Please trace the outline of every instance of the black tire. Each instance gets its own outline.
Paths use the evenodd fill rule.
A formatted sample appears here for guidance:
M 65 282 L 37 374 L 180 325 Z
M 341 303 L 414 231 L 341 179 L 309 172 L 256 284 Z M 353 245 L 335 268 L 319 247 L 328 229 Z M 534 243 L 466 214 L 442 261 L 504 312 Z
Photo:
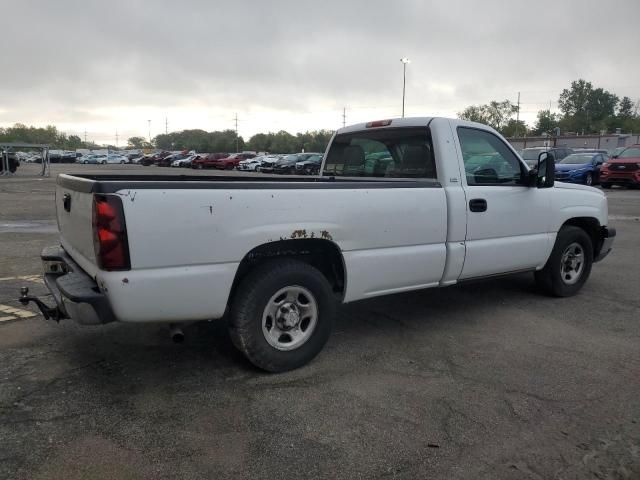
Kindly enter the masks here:
M 104 165 L 108 162 L 105 161 L 100 162 Z
M 588 186 L 592 186 L 594 183 L 594 178 L 591 172 L 586 174 L 584 184 Z
M 123 159 L 121 162 L 120 160 L 120 164 L 125 164 L 125 162 Z
M 552 252 L 545 266 L 542 270 L 535 272 L 535 280 L 539 287 L 547 294 L 559 297 L 566 297 L 575 295 L 582 287 L 587 280 L 590 274 L 593 262 L 593 246 L 590 236 L 581 228 L 574 226 L 563 226 L 558 233 Z M 572 244 L 577 244 L 581 247 L 583 254 L 583 264 L 581 273 L 575 283 L 570 284 L 565 281 L 561 268 L 562 264 L 562 259 L 565 252 Z
M 242 280 L 235 293 L 231 306 L 229 317 L 229 332 L 235 346 L 257 367 L 270 372 L 282 372 L 298 368 L 308 363 L 322 350 L 331 333 L 336 306 L 336 299 L 329 283 L 322 273 L 309 264 L 291 259 L 283 259 L 266 262 L 251 272 Z M 270 299 L 280 290 L 289 286 L 297 286 L 305 288 L 312 294 L 317 306 L 317 322 L 308 339 L 297 348 L 286 351 L 277 349 L 268 342 L 263 331 L 263 315 Z
M 602 183 L 601 181 L 600 186 L 604 189 L 609 189 L 611 188 L 611 184 L 609 183 Z

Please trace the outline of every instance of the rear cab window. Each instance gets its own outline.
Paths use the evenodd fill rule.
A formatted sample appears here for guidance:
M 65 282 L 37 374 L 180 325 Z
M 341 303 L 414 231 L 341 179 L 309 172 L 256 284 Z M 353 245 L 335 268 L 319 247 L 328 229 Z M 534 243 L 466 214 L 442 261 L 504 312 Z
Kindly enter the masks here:
M 434 153 L 429 129 L 425 127 L 384 128 L 367 131 L 339 134 L 334 139 L 328 152 L 322 176 L 366 177 L 389 178 L 415 178 L 436 179 L 436 171 Z

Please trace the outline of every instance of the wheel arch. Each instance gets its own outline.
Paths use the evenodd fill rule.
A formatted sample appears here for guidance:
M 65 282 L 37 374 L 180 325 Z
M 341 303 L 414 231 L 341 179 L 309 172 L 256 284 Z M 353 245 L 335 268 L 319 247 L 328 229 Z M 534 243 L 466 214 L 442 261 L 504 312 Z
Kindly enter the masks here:
M 248 273 L 261 264 L 267 261 L 279 258 L 294 258 L 317 268 L 325 277 L 331 285 L 333 290 L 340 298 L 344 297 L 346 286 L 346 267 L 342 253 L 338 245 L 331 240 L 323 239 L 289 239 L 264 243 L 252 249 L 244 256 L 239 265 L 232 284 L 229 301 L 232 299 L 238 286 Z
M 565 221 L 561 227 L 568 226 L 574 226 L 582 229 L 588 234 L 592 242 L 594 251 L 593 252 L 594 258 L 598 255 L 602 246 L 602 242 L 603 238 L 601 233 L 602 229 L 602 226 L 597 218 L 585 216 L 586 217 L 574 217 Z

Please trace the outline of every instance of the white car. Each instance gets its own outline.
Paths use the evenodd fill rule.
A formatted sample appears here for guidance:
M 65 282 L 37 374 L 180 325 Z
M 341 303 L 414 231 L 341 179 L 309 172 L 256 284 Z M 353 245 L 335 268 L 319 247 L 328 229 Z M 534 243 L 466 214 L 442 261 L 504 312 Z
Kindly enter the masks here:
M 242 160 L 239 163 L 237 169 L 241 171 L 257 171 L 260 166 L 264 160 L 266 156 L 259 156 L 253 158 Z
M 186 164 L 190 164 L 198 155 L 193 154 L 185 158 L 175 160 L 171 162 L 171 167 L 181 167 L 185 165 Z
M 104 164 L 123 164 L 128 163 L 128 159 L 125 157 L 121 155 L 117 154 L 109 154 L 100 158 L 99 163 Z
M 279 372 L 303 366 L 319 353 L 330 336 L 337 304 L 413 290 L 450 286 L 461 282 L 526 271 L 533 272 L 541 290 L 561 298 L 579 293 L 596 263 L 610 253 L 616 232 L 608 226 L 608 201 L 602 191 L 588 186 L 554 182 L 554 159 L 542 152 L 531 170 L 502 136 L 486 125 L 456 119 L 434 118 L 400 118 L 355 125 L 337 130 L 330 143 L 318 177 L 283 177 L 203 176 L 186 180 L 179 176 L 158 176 L 82 174 L 58 176 L 55 196 L 60 243 L 42 251 L 45 282 L 55 301 L 54 307 L 39 306 L 46 317 L 72 318 L 83 324 L 163 322 L 174 324 L 174 330 L 183 322 L 227 318 L 233 343 L 250 361 L 264 370 Z M 23 289 L 23 304 L 37 299 Z M 551 305 L 531 307 L 540 312 Z

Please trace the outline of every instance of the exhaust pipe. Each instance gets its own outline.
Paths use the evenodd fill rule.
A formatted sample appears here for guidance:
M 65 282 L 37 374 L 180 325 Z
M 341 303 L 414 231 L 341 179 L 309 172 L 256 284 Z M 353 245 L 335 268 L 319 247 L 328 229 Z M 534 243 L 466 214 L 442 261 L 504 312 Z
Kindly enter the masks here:
M 170 336 L 174 343 L 183 343 L 185 337 L 182 328 L 179 326 L 175 324 L 171 324 L 170 327 Z

